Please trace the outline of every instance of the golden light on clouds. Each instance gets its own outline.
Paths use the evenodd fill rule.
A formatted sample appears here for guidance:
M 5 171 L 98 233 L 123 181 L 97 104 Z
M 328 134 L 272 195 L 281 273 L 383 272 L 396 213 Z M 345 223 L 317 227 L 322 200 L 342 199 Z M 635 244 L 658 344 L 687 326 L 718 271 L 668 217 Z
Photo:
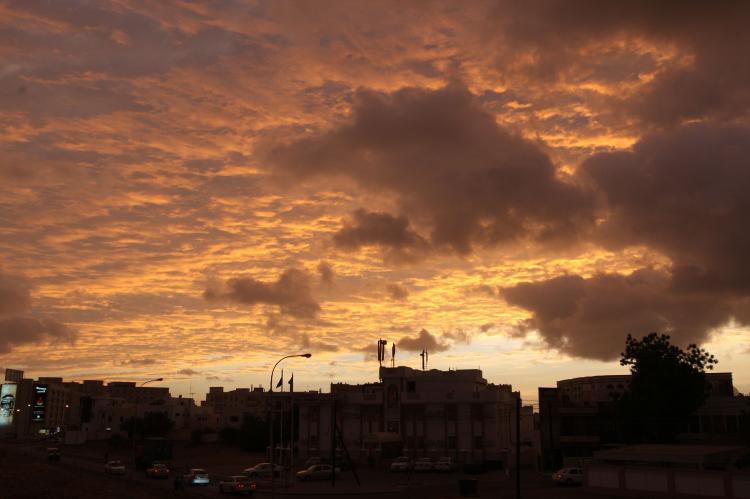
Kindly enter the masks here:
M 708 13 L 690 3 L 668 25 L 638 4 L 614 13 L 607 5 L 579 17 L 557 2 L 532 5 L 514 2 L 371 3 L 233 2 L 220 9 L 203 2 L 128 2 L 61 5 L 24 2 L 0 6 L 0 317 L 0 365 L 25 368 L 32 374 L 127 379 L 163 374 L 177 393 L 218 383 L 240 387 L 263 382 L 270 359 L 304 347 L 314 351 L 314 362 L 296 366 L 300 388 L 325 388 L 331 380 L 374 380 L 375 366 L 363 352 L 378 339 L 417 341 L 423 328 L 438 350 L 430 357 L 433 367 L 482 367 L 491 381 L 514 383 L 527 394 L 562 377 L 617 371 L 618 347 L 631 327 L 667 330 L 679 341 L 701 341 L 719 350 L 720 370 L 733 370 L 738 387 L 750 389 L 748 341 L 750 270 L 744 262 L 750 243 L 739 228 L 749 214 L 744 198 L 750 179 L 743 161 L 750 149 L 750 73 L 745 62 L 747 8 Z M 19 316 L 43 321 L 26 335 L 8 327 Z M 205 299 L 211 283 L 234 289 L 218 301 Z M 30 300 L 22 306 L 8 304 L 26 292 Z M 399 359 L 417 366 L 414 354 L 404 351 Z

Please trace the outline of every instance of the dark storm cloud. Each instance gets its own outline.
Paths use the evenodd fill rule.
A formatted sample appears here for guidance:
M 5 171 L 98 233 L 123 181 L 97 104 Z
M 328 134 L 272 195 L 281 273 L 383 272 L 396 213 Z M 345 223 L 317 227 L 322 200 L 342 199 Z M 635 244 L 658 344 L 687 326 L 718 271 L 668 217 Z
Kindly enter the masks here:
M 52 318 L 34 317 L 30 315 L 32 303 L 31 296 L 31 285 L 23 276 L 17 275 L 0 273 L 0 353 L 7 353 L 17 346 L 32 343 L 64 341 L 73 342 L 77 333 L 65 325 Z
M 429 332 L 425 329 L 422 329 L 419 334 L 413 337 L 404 337 L 396 342 L 397 350 L 416 352 L 422 351 L 423 349 L 429 352 L 438 352 L 448 350 L 451 346 L 446 342 L 442 341 L 437 337 Z
M 606 203 L 606 217 L 599 234 L 599 241 L 614 249 L 632 245 L 644 245 L 668 255 L 674 265 L 674 286 L 678 288 L 722 291 L 745 294 L 750 293 L 750 232 L 746 229 L 750 214 L 750 169 L 750 128 L 744 126 L 703 123 L 686 125 L 669 131 L 646 136 L 629 151 L 595 155 L 583 164 L 583 172 L 590 177 Z
M 638 0 L 629 2 L 589 0 L 551 0 L 542 2 L 522 2 L 504 1 L 497 4 L 490 24 L 492 33 L 498 40 L 497 63 L 505 69 L 515 70 L 533 81 L 554 80 L 564 75 L 567 79 L 597 81 L 636 81 L 640 73 L 655 70 L 656 62 L 635 49 L 638 39 L 645 39 L 663 48 L 675 50 L 678 57 L 686 60 L 682 63 L 671 62 L 657 71 L 653 80 L 623 102 L 625 109 L 647 122 L 665 125 L 686 119 L 710 116 L 723 117 L 745 114 L 750 106 L 750 63 L 746 56 L 750 36 L 747 27 L 750 22 L 750 4 L 744 1 L 706 2 L 698 0 L 652 2 L 648 0 Z M 625 39 L 628 43 L 614 51 L 606 43 Z
M 577 275 L 566 275 L 543 281 L 522 283 L 502 290 L 502 295 L 509 304 L 521 307 L 532 312 L 532 317 L 518 326 L 519 333 L 524 334 L 536 329 L 548 345 L 572 356 L 608 360 L 616 358 L 622 350 L 627 333 L 639 336 L 654 331 L 670 333 L 679 344 L 699 343 L 707 339 L 710 330 L 727 323 L 733 314 L 732 303 L 709 293 L 682 293 L 671 290 L 671 277 L 669 273 L 650 269 L 642 269 L 627 275 L 601 273 L 587 279 Z
M 404 287 L 397 283 L 390 283 L 386 285 L 386 289 L 391 299 L 398 301 L 406 301 L 409 296 L 408 290 Z
M 30 284 L 21 276 L 0 273 L 0 315 L 12 314 L 28 310 L 31 304 Z
M 330 131 L 282 145 L 265 144 L 263 157 L 276 167 L 277 173 L 297 180 L 320 176 L 351 178 L 364 188 L 396 196 L 404 217 L 374 218 L 363 211 L 355 215 L 355 225 L 346 227 L 337 236 L 339 245 L 353 249 L 366 244 L 409 246 L 420 240 L 408 228 L 408 220 L 418 221 L 430 230 L 430 244 L 436 248 L 467 255 L 475 245 L 488 246 L 527 239 L 552 244 L 574 240 L 591 221 L 593 199 L 579 188 L 559 179 L 552 163 L 539 147 L 499 126 L 492 115 L 482 110 L 476 98 L 466 88 L 454 85 L 437 90 L 407 88 L 388 94 L 362 89 L 355 94 L 351 120 Z M 373 233 L 365 229 L 373 224 L 381 229 Z
M 11 316 L 11 317 L 0 318 L 0 353 L 8 353 L 13 347 L 30 343 L 36 343 L 48 341 L 63 341 L 72 342 L 76 336 L 75 332 L 63 324 L 53 319 L 44 318 L 40 319 L 32 317 Z
M 409 220 L 404 216 L 395 217 L 387 213 L 371 212 L 361 209 L 353 212 L 352 220 L 339 230 L 333 237 L 334 245 L 340 249 L 349 251 L 356 250 L 366 246 L 373 246 L 381 248 L 388 260 L 401 261 L 413 261 L 422 258 L 428 250 L 429 246 L 428 242 L 411 228 Z
M 213 301 L 226 301 L 249 305 L 263 304 L 278 305 L 280 313 L 298 318 L 314 318 L 320 310 L 320 306 L 312 295 L 310 279 L 307 273 L 297 269 L 286 269 L 275 282 L 267 282 L 259 281 L 251 277 L 231 278 L 221 285 L 209 284 L 203 295 L 206 300 Z

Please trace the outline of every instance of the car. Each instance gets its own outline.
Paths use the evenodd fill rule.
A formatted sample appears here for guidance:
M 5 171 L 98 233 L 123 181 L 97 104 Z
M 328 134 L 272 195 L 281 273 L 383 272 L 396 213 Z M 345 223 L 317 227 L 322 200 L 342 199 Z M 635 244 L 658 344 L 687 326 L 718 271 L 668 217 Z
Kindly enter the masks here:
M 170 468 L 166 464 L 162 463 L 154 463 L 149 467 L 145 469 L 145 475 L 150 478 L 160 478 L 165 479 L 169 478 L 170 474 Z
M 188 473 L 183 474 L 183 479 L 187 484 L 192 485 L 198 485 L 207 486 L 210 482 L 209 476 L 207 472 L 203 469 L 197 468 L 192 468 Z
M 121 461 L 117 460 L 111 460 L 106 463 L 104 467 L 105 473 L 115 475 L 121 475 L 125 474 L 126 470 L 124 465 Z
M 433 471 L 434 467 L 432 459 L 427 457 L 419 458 L 414 464 L 414 468 L 413 468 L 415 472 L 422 472 Z
M 438 472 L 449 472 L 454 470 L 454 466 L 453 461 L 451 457 L 440 457 L 434 465 L 433 469 Z
M 224 480 L 220 481 L 219 488 L 220 493 L 227 493 L 253 495 L 257 485 L 244 475 L 238 475 L 236 476 L 231 476 Z
M 391 463 L 390 470 L 393 472 L 404 472 L 412 470 L 411 462 L 408 457 L 402 456 L 397 458 Z
M 317 456 L 313 456 L 313 457 L 308 458 L 305 462 L 302 467 L 303 470 L 308 470 L 311 466 L 319 464 L 325 464 L 325 460 L 321 457 Z
M 322 480 L 326 480 L 331 478 L 333 467 L 328 464 L 317 464 L 309 467 L 296 473 L 297 478 L 301 481 Z M 335 472 L 339 473 L 341 470 L 337 467 Z
M 243 470 L 243 474 L 248 477 L 253 478 L 271 478 L 271 473 L 272 467 L 271 463 L 259 463 L 253 467 Z M 283 467 L 274 463 L 273 468 L 275 477 L 279 477 L 283 471 Z
M 583 469 L 576 467 L 570 467 L 559 470 L 552 475 L 552 481 L 558 484 L 575 485 L 579 485 L 583 484 Z

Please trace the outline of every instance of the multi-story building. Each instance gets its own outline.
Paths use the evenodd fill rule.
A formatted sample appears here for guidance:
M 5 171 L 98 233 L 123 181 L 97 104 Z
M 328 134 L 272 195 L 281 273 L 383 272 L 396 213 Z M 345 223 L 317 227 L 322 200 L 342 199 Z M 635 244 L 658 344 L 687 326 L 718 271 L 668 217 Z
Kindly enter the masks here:
M 630 390 L 631 375 L 606 375 L 576 378 L 558 381 L 556 388 L 539 387 L 539 395 L 542 465 L 546 470 L 589 462 L 594 452 L 609 444 L 622 444 L 613 440 L 618 435 L 614 413 L 616 409 L 615 402 Z M 720 443 L 721 439 L 706 433 L 721 428 L 740 429 L 742 402 L 740 398 L 733 397 L 732 373 L 707 373 L 706 379 L 710 387 L 709 395 L 704 405 L 696 411 L 692 423 L 679 438 L 685 441 L 712 443 Z
M 332 442 L 331 433 L 334 419 L 343 445 L 353 459 L 376 459 L 404 454 L 414 457 L 424 456 L 431 457 L 450 456 L 460 462 L 493 462 L 502 465 L 510 462 L 515 436 L 516 404 L 520 394 L 512 391 L 511 385 L 493 385 L 483 378 L 480 370 L 421 371 L 402 366 L 392 368 L 380 367 L 380 382 L 360 385 L 331 384 L 331 394 L 311 394 L 295 402 L 299 408 L 299 452 L 303 457 L 331 452 Z
M 240 428 L 245 417 L 251 416 L 265 421 L 268 411 L 264 389 L 262 387 L 240 388 L 225 392 L 223 387 L 210 387 L 202 406 L 209 407 L 217 417 L 219 428 Z

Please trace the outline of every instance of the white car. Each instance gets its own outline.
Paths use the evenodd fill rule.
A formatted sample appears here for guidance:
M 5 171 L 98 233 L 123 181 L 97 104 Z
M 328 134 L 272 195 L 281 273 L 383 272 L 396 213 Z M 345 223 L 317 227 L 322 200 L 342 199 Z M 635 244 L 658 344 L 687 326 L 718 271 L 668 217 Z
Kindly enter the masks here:
M 296 473 L 297 478 L 302 481 L 319 480 L 326 480 L 331 478 L 333 467 L 327 464 L 317 464 Z M 339 473 L 340 469 L 336 467 L 336 472 Z
M 185 474 L 183 478 L 186 483 L 190 485 L 200 485 L 207 486 L 210 482 L 209 476 L 207 472 L 203 469 L 194 469 L 196 468 L 190 470 L 190 472 Z
M 260 463 L 253 467 L 245 469 L 243 473 L 245 476 L 253 478 L 271 478 L 271 473 L 272 467 L 271 463 Z M 273 468 L 275 470 L 274 475 L 277 477 L 279 477 L 283 471 L 283 467 L 274 463 Z
M 577 485 L 581 485 L 583 482 L 583 469 L 576 467 L 570 467 L 559 470 L 552 475 L 552 481 L 558 484 Z
M 431 458 L 418 458 L 414 465 L 414 472 L 423 472 L 432 471 L 434 468 L 433 462 Z
M 453 471 L 454 467 L 453 462 L 451 457 L 441 457 L 436 462 L 433 469 L 438 472 L 448 472 Z
M 390 467 L 390 471 L 395 472 L 405 472 L 411 470 L 411 463 L 408 457 L 402 456 L 397 458 L 392 462 Z
M 121 475 L 125 474 L 125 466 L 121 461 L 117 460 L 113 460 L 107 462 L 104 467 L 105 473 L 115 475 Z

